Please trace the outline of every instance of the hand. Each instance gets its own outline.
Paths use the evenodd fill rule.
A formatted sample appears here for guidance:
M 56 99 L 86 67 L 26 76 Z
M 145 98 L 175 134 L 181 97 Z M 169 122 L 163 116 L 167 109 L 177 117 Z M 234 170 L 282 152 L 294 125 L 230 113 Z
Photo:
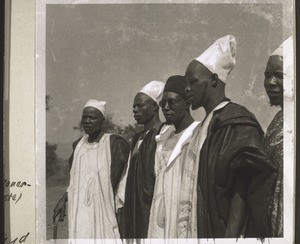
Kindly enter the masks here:
M 58 215 L 59 215 L 59 221 L 63 222 L 65 215 L 66 217 L 66 206 L 67 198 L 67 194 L 66 192 L 58 202 L 54 210 L 53 219 L 53 223 L 55 223 L 55 220 Z
M 235 193 L 232 199 L 229 210 L 229 214 L 227 226 L 225 233 L 225 238 L 236 238 L 240 237 L 242 233 L 241 233 L 244 227 L 246 218 L 246 204 L 244 200 L 240 197 L 238 193 Z

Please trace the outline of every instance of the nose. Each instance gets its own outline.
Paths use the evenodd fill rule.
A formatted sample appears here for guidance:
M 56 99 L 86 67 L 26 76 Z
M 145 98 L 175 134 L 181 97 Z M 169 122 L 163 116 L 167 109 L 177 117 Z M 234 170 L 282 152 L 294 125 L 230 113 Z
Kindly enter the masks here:
M 270 84 L 275 85 L 277 85 L 276 79 L 273 75 L 270 80 Z
M 137 113 L 138 111 L 137 106 L 134 106 L 133 109 L 133 113 Z
M 268 80 L 267 78 L 267 83 L 266 81 L 267 85 L 272 86 L 276 86 L 277 85 L 276 78 L 273 76 L 271 76 Z
M 170 107 L 168 102 L 166 101 L 163 106 L 162 109 L 165 110 L 170 110 Z
M 191 89 L 189 85 L 190 84 L 188 84 L 185 89 L 185 92 L 188 93 L 192 90 Z

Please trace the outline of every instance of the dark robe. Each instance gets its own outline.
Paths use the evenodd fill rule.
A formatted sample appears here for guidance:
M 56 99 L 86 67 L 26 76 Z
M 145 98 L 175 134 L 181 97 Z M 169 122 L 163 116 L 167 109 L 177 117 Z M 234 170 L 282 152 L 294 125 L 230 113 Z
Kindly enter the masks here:
M 266 132 L 265 141 L 265 146 L 267 155 L 272 165 L 276 168 L 278 172 L 274 189 L 273 194 L 272 202 L 270 207 L 271 215 L 271 237 L 283 237 L 283 110 L 280 110 L 275 116 L 269 126 Z
M 111 177 L 110 175 L 111 183 L 114 194 L 116 193 L 117 188 L 122 176 L 122 172 L 124 171 L 127 164 L 130 148 L 129 143 L 123 138 L 117 135 L 111 135 L 110 137 L 111 159 Z M 80 138 L 73 143 L 73 150 L 72 154 L 69 159 L 69 164 L 71 170 L 73 160 L 74 152 L 75 149 L 81 138 Z
M 155 137 L 158 133 L 158 129 L 153 128 L 147 133 L 136 153 L 134 149 L 139 139 L 143 132 L 137 133 L 133 138 L 131 150 L 132 153 L 130 161 L 126 185 L 125 192 L 125 201 L 123 211 L 123 238 L 147 238 L 148 225 L 151 206 L 155 182 L 155 173 L 154 168 L 156 144 Z
M 238 194 L 246 203 L 246 208 L 247 222 L 240 226 L 240 234 L 247 236 L 253 236 L 260 237 L 268 235 L 268 207 L 271 197 L 271 192 L 274 176 L 274 168 L 268 163 L 264 149 L 263 142 L 263 132 L 255 116 L 244 107 L 234 103 L 229 103 L 224 107 L 214 112 L 214 114 L 208 128 L 207 137 L 200 152 L 197 195 L 198 234 L 199 238 L 224 238 L 228 221 L 230 204 L 234 194 Z

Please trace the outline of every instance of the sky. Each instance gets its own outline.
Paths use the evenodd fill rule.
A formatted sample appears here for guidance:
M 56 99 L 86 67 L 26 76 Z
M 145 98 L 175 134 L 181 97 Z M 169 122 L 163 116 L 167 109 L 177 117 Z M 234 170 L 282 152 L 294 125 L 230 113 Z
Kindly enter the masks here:
M 72 149 L 71 144 L 81 135 L 72 128 L 77 125 L 80 119 L 82 110 L 88 99 L 106 100 L 107 104 L 107 111 L 113 115 L 114 122 L 121 125 L 133 124 L 132 104 L 134 96 L 146 84 L 152 80 L 166 81 L 168 77 L 178 74 L 184 75 L 187 65 L 202 53 L 217 39 L 228 34 L 235 35 L 237 42 L 236 66 L 230 74 L 226 86 L 226 94 L 232 101 L 243 105 L 256 115 L 264 131 L 278 110 L 276 107 L 270 107 L 263 85 L 264 71 L 268 57 L 291 33 L 291 28 L 283 22 L 281 4 L 96 4 L 81 4 L 55 5 L 47 5 L 46 24 L 46 94 L 50 95 L 50 110 L 46 114 L 46 138 L 48 142 L 58 144 L 57 152 L 59 157 L 66 158 L 70 154 Z M 205 116 L 203 109 L 192 112 L 195 119 L 200 120 Z

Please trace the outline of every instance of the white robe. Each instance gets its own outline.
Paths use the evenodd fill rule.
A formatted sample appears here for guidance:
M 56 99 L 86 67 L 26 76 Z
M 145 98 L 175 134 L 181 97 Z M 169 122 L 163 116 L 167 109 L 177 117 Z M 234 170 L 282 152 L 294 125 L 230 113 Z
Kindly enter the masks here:
M 195 229 L 193 232 L 193 236 L 189 236 L 191 232 L 187 233 L 186 226 L 183 226 L 181 220 L 179 219 L 180 203 L 180 195 L 182 186 L 183 166 L 184 162 L 187 157 L 188 150 L 188 146 L 194 130 L 199 124 L 199 122 L 193 122 L 188 128 L 184 130 L 174 147 L 169 153 L 168 142 L 174 135 L 175 128 L 172 126 L 167 126 L 163 127 L 160 134 L 156 136 L 157 146 L 155 158 L 155 167 L 156 179 L 154 193 L 151 208 L 148 232 L 148 238 L 169 238 L 192 237 L 197 237 Z
M 88 135 L 83 137 L 75 148 L 73 162 L 70 174 L 70 184 L 68 190 L 68 207 L 69 229 L 69 243 L 79 243 L 76 239 L 118 239 L 120 238 L 116 216 L 113 190 L 111 184 L 110 176 L 111 162 L 110 139 L 110 134 L 104 134 L 98 143 L 87 143 Z M 90 243 L 82 240 L 82 243 Z M 96 241 L 91 243 L 98 243 Z

